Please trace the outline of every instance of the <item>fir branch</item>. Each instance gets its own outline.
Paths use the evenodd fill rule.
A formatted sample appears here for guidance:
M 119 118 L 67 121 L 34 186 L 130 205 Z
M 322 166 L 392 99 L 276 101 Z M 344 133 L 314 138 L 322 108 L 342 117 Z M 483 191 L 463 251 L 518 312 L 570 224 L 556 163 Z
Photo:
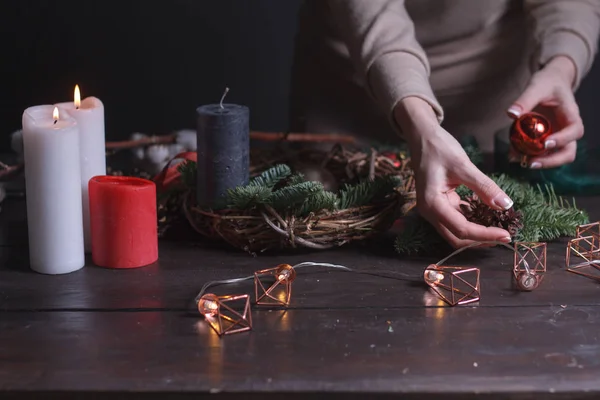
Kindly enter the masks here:
M 282 164 L 278 164 L 266 170 L 251 180 L 248 186 L 260 186 L 265 187 L 271 189 L 275 187 L 279 182 L 285 179 L 291 175 L 291 171 L 288 165 Z
M 401 254 L 408 255 L 422 253 L 425 251 L 430 251 L 432 246 L 438 246 L 444 243 L 443 239 L 427 221 L 418 215 L 417 217 L 406 217 L 404 220 L 405 227 L 402 231 L 396 238 L 394 246 L 397 252 Z
M 267 202 L 277 211 L 289 211 L 303 204 L 306 199 L 320 192 L 323 192 L 323 184 L 319 182 L 314 182 L 311 181 L 307 182 L 302 182 L 294 185 L 286 186 L 272 193 Z
M 494 175 L 490 176 L 498 185 L 514 202 L 514 209 L 522 214 L 521 220 L 523 227 L 518 232 L 515 238 L 516 241 L 532 242 L 548 241 L 567 236 L 574 236 L 578 225 L 588 223 L 589 219 L 586 213 L 576 207 L 574 200 L 570 202 L 557 195 L 552 185 L 542 186 L 530 186 L 506 175 Z M 396 248 L 399 253 L 406 254 L 417 252 L 436 245 L 443 239 L 431 227 L 431 236 L 425 236 L 419 233 L 422 227 L 411 227 L 407 225 L 407 229 L 397 239 Z M 468 188 L 461 186 L 455 191 L 464 199 L 473 194 Z M 423 220 L 419 222 L 414 221 L 411 223 L 420 224 L 427 223 Z
M 303 174 L 299 173 L 296 173 L 288 178 L 287 185 L 295 185 L 300 183 L 305 182 L 305 178 Z
M 496 175 L 491 176 L 492 180 L 512 199 L 516 207 L 529 202 L 538 202 L 543 201 L 543 194 L 538 192 L 534 188 L 504 174 Z
M 576 207 L 563 198 L 557 195 L 553 186 L 549 185 L 535 187 L 524 184 L 504 175 L 500 175 L 494 178 L 499 185 L 515 203 L 514 207 L 522 213 L 524 226 L 516 240 L 523 241 L 548 241 L 563 236 L 571 236 L 575 234 L 577 225 L 587 223 L 589 219 L 586 213 Z
M 576 207 L 563 198 L 557 195 L 552 185 L 538 186 L 527 185 L 505 175 L 493 176 L 496 182 L 514 202 L 514 208 L 520 211 L 523 216 L 523 227 L 517 236 L 516 240 L 529 242 L 548 241 L 564 236 L 574 236 L 577 225 L 588 223 L 589 219 L 586 213 Z
M 344 209 L 366 205 L 381 200 L 393 192 L 397 187 L 401 185 L 400 177 L 389 175 L 381 177 L 377 177 L 372 181 L 364 181 L 352 186 L 346 184 L 339 194 L 340 199 L 339 204 L 339 209 Z
M 192 188 L 196 187 L 197 183 L 197 163 L 193 161 L 187 160 L 177 165 L 177 170 L 180 174 L 182 183 L 188 188 Z
M 246 186 L 239 186 L 228 191 L 227 198 L 227 204 L 229 208 L 242 210 L 257 206 L 261 204 L 265 204 L 269 199 L 272 193 L 270 188 L 263 186 L 256 186 L 248 185 Z
M 328 191 L 323 191 L 313 195 L 305 200 L 300 209 L 298 213 L 302 216 L 305 216 L 311 213 L 317 213 L 323 210 L 327 210 L 332 211 L 338 208 L 339 198 L 336 194 Z
M 518 241 L 549 241 L 564 236 L 575 236 L 577 225 L 588 223 L 589 220 L 586 213 L 574 207 L 563 201 L 564 207 L 536 203 L 527 205 L 521 209 L 523 216 L 523 228 L 517 237 Z

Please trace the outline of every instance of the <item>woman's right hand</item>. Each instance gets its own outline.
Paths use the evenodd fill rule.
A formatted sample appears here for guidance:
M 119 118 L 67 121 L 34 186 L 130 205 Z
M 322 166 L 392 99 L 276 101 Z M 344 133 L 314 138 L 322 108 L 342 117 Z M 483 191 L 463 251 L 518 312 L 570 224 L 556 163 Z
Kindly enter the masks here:
M 394 111 L 394 116 L 408 142 L 411 155 L 411 162 L 415 172 L 417 196 L 417 207 L 421 215 L 428 220 L 449 244 L 456 248 L 463 247 L 474 242 L 489 241 L 511 242 L 509 231 L 495 227 L 486 227 L 468 221 L 460 211 L 460 198 L 454 190 L 462 184 L 470 188 L 485 204 L 499 211 L 512 208 L 513 202 L 495 183 L 472 163 L 458 141 L 439 125 L 435 114 L 427 102 L 417 97 L 407 97 L 399 102 Z

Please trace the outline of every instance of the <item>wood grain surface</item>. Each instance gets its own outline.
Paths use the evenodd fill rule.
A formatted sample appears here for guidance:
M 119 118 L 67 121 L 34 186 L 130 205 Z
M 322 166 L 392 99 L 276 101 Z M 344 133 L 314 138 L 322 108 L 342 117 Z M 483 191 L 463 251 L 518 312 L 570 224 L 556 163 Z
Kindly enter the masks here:
M 23 201 L 8 201 L 0 214 L 0 396 L 19 397 L 35 393 L 58 398 L 127 396 L 168 398 L 205 396 L 252 398 L 295 398 L 340 396 L 346 398 L 432 398 L 444 393 L 444 398 L 475 398 L 483 392 L 487 398 L 596 398 L 600 393 L 600 284 L 564 271 L 566 239 L 548 245 L 548 273 L 540 288 L 531 293 L 515 292 L 511 280 L 512 252 L 500 248 L 469 251 L 451 260 L 453 264 L 481 268 L 481 302 L 471 306 L 451 308 L 441 303 L 422 283 L 423 269 L 443 256 L 400 257 L 393 253 L 390 236 L 370 245 L 353 245 L 331 251 L 252 255 L 191 238 L 160 242 L 160 261 L 146 268 L 118 271 L 89 266 L 65 276 L 43 276 L 28 270 L 27 237 Z M 255 270 L 305 261 L 336 263 L 377 276 L 319 268 L 302 268 L 293 284 L 292 303 L 287 311 L 253 309 L 254 330 L 248 333 L 219 338 L 195 311 L 193 299 L 205 282 L 251 275 Z M 214 287 L 212 293 L 254 293 L 251 281 Z M 600 219 L 600 198 L 581 198 L 577 203 L 588 211 L 593 220 Z

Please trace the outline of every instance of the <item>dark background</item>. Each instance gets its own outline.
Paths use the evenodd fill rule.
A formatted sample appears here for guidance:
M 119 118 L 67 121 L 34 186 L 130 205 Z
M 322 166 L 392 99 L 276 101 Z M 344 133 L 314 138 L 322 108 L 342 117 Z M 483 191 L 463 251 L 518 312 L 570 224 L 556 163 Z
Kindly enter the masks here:
M 1 85 L 0 151 L 9 148 L 9 133 L 20 127 L 22 111 L 29 106 L 71 100 L 75 83 L 80 85 L 84 97 L 94 95 L 104 102 L 106 109 L 107 140 L 123 139 L 135 131 L 158 134 L 181 128 L 194 127 L 194 110 L 198 105 L 217 102 L 226 86 L 232 88 L 227 101 L 248 105 L 251 109 L 251 127 L 256 130 L 283 131 L 287 129 L 287 108 L 296 19 L 301 0 L 121 0 L 90 1 L 78 0 L 3 0 L 0 4 Z M 595 106 L 600 100 L 600 65 L 596 65 L 578 93 L 588 138 L 600 145 L 600 107 Z

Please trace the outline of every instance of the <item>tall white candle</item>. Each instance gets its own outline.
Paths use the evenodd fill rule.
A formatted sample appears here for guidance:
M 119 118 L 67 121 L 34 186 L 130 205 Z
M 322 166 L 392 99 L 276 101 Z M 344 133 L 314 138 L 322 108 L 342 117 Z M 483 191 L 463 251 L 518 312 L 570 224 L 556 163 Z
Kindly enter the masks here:
M 81 177 L 79 165 L 79 133 L 76 121 L 67 115 L 59 115 L 59 109 L 48 105 L 28 108 L 23 115 L 23 136 L 27 211 L 29 242 L 30 266 L 34 271 L 47 274 L 60 274 L 72 272 L 83 267 L 85 263 L 82 214 Z
M 86 252 L 91 250 L 89 203 L 88 186 L 90 178 L 100 175 L 106 175 L 105 136 L 104 107 L 102 102 L 98 99 L 94 97 L 89 97 L 81 101 L 79 86 L 75 86 L 74 101 L 62 103 L 58 104 L 59 108 L 65 111 L 76 120 L 79 127 L 79 133 L 81 184 L 83 215 L 84 239 Z

